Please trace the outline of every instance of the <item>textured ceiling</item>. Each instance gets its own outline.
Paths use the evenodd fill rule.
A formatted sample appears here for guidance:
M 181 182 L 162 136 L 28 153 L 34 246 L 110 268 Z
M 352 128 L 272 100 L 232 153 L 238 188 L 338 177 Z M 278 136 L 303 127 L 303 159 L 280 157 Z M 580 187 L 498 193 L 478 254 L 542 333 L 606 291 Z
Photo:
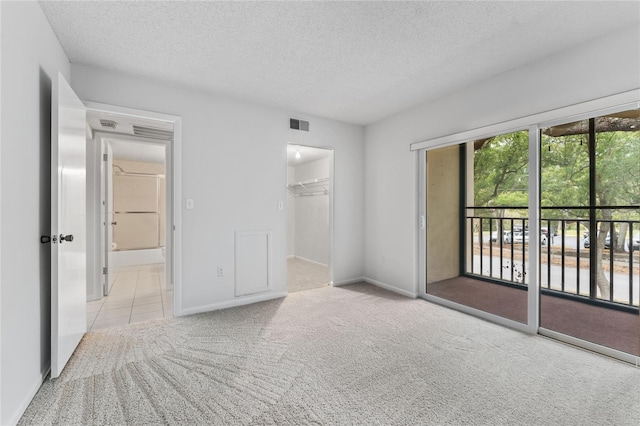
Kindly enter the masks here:
M 42 7 L 71 62 L 87 64 L 149 77 L 282 108 L 296 113 L 311 114 L 358 124 L 369 124 L 425 101 L 469 85 L 640 21 L 640 2 L 237 2 L 42 2 Z

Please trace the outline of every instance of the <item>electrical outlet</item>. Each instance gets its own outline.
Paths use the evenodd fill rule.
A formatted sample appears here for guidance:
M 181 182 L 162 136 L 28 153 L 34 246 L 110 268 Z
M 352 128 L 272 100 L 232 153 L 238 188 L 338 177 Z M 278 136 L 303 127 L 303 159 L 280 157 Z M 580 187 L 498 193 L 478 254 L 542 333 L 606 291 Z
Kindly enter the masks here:
M 223 267 L 219 266 L 218 268 L 217 266 L 217 276 L 220 277 L 224 277 L 224 271 Z

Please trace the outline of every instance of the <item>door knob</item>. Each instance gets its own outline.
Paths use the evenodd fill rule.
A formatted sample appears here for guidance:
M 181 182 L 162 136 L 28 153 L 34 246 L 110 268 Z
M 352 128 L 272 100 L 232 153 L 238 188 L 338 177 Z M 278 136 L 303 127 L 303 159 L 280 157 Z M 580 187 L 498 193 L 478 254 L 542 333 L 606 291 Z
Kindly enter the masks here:
M 60 234 L 59 240 L 61 245 L 64 241 L 72 242 L 74 238 L 72 234 L 67 235 L 65 236 L 64 234 Z
M 117 225 L 117 222 L 115 221 L 110 223 L 112 224 L 110 225 Z

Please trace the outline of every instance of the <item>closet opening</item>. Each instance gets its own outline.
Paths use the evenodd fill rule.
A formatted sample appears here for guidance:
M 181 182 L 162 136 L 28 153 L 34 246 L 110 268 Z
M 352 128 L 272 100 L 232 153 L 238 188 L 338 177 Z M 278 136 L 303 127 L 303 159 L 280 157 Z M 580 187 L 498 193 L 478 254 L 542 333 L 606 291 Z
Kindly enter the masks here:
M 333 199 L 333 178 L 334 150 L 293 144 L 288 144 L 287 153 L 287 286 L 288 292 L 294 292 L 322 287 L 332 284 Z

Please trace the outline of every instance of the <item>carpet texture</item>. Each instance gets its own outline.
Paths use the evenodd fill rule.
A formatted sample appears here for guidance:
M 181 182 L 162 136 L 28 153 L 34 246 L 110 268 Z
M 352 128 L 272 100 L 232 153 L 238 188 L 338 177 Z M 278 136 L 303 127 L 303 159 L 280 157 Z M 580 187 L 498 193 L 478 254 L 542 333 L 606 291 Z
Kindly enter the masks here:
M 420 300 L 407 299 L 363 283 L 339 288 L 329 287 L 290 294 L 287 298 L 210 313 L 137 324 L 87 334 L 59 379 L 46 381 L 21 419 L 20 424 L 129 424 L 136 425 L 165 424 L 365 424 L 582 425 L 595 424 L 640 425 L 640 372 L 636 367 L 540 337 L 523 334 Z
M 323 287 L 329 286 L 329 271 L 328 267 L 310 262 L 297 258 L 289 258 L 287 261 L 287 289 L 289 293 Z

